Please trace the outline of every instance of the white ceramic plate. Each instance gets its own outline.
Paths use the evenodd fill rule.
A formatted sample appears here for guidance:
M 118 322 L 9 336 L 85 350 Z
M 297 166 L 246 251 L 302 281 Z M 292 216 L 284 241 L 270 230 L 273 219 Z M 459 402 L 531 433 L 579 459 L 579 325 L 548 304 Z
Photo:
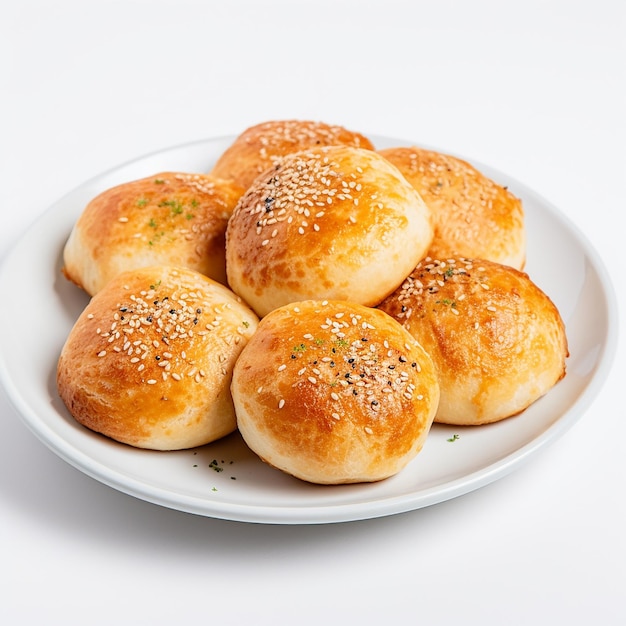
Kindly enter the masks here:
M 610 368 L 617 329 L 617 311 L 612 288 L 598 256 L 574 226 L 554 207 L 522 184 L 486 166 L 474 163 L 486 174 L 506 185 L 524 202 L 528 234 L 528 274 L 556 303 L 566 324 L 571 354 L 565 379 L 521 415 L 492 425 L 470 428 L 434 426 L 420 455 L 398 475 L 380 483 L 330 487 L 305 484 L 265 465 L 246 447 L 238 433 L 196 450 L 163 453 L 133 449 L 93 433 L 78 425 L 69 415 L 56 392 L 55 375 L 57 357 L 72 326 L 88 299 L 60 274 L 62 248 L 75 220 L 92 197 L 113 185 L 167 170 L 206 172 L 233 138 L 224 136 L 169 149 L 137 159 L 90 180 L 57 202 L 36 222 L 6 257 L 0 272 L 0 291 L 11 300 L 0 309 L 0 376 L 8 394 L 25 423 L 54 452 L 81 471 L 118 490 L 163 506 L 211 517 L 249 522 L 295 524 L 326 523 L 377 517 L 425 507 L 466 493 L 504 476 L 570 427 L 589 407 Z M 404 141 L 374 137 L 377 148 L 408 144 Z

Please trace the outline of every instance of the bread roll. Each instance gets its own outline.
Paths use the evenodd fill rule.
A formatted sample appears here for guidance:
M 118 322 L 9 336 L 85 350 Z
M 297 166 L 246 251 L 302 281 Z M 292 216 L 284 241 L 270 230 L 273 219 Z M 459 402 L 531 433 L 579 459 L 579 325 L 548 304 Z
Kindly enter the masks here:
M 504 187 L 499 185 L 468 163 L 455 157 L 416 147 L 397 147 L 379 150 L 381 154 L 400 169 L 407 180 L 415 187 L 432 211 L 435 231 L 434 240 L 427 254 L 432 258 L 443 259 L 456 256 L 485 259 L 523 269 L 526 257 L 526 239 L 522 202 Z
M 429 357 L 411 335 L 389 316 L 377 310 L 346 302 L 303 301 L 276 309 L 261 320 L 257 331 L 243 350 L 235 366 L 231 388 L 240 432 L 249 447 L 267 463 L 293 476 L 312 483 L 333 484 L 378 481 L 399 472 L 419 453 L 429 432 L 438 402 L 439 390 L 433 365 Z
M 375 149 L 369 139 L 363 135 L 340 126 L 315 121 L 299 120 L 277 120 L 258 124 L 247 129 L 236 138 L 220 157 L 211 172 L 213 176 L 232 180 L 245 189 L 249 186 L 258 175 L 274 165 L 276 158 L 310 148 L 331 145 L 346 145 L 368 149 Z
M 257 178 L 239 202 L 228 225 L 226 239 L 227 276 L 229 285 L 261 316 L 281 305 L 304 299 L 340 299 L 366 305 L 375 305 L 396 288 L 424 255 L 431 244 L 433 233 L 429 210 L 415 190 L 388 161 L 373 151 L 343 146 L 328 146 L 288 155 L 278 162 L 274 169 Z
M 441 390 L 441 398 L 435 421 L 448 424 L 470 425 L 494 422 L 518 414 L 547 392 L 565 375 L 568 350 L 564 324 L 556 307 L 548 297 L 526 274 L 508 266 L 487 261 L 457 258 L 444 261 L 428 259 L 420 263 L 398 290 L 381 303 L 380 308 L 402 324 L 422 345 L 434 362 Z
M 226 282 L 224 241 L 227 222 L 243 190 L 232 183 L 201 174 L 162 172 L 149 177 L 116 186 L 101 193 L 88 204 L 75 224 L 64 249 L 64 275 L 92 296 L 120 272 L 140 267 L 158 264 L 181 265 L 202 273 L 222 283 Z
M 165 266 L 152 266 L 123 273 L 112 279 L 89 303 L 74 325 L 61 352 L 57 370 L 57 390 L 72 416 L 85 427 L 131 446 L 160 450 L 184 449 L 209 443 L 235 430 L 236 422 L 230 389 L 233 365 L 241 350 L 256 328 L 259 319 L 224 286 L 192 270 Z

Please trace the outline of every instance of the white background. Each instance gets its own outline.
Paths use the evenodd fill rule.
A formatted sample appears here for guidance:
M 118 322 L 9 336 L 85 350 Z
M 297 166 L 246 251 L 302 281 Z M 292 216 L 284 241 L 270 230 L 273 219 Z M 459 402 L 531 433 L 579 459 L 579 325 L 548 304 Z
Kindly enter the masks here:
M 236 134 L 256 122 L 285 118 L 318 119 L 374 135 L 406 138 L 485 162 L 527 184 L 562 210 L 582 230 L 600 254 L 613 279 L 622 312 L 626 306 L 623 216 L 626 178 L 626 4 L 619 0 L 431 1 L 259 1 L 141 0 L 129 1 L 15 0 L 0 7 L 0 251 L 2 255 L 53 202 L 88 178 L 144 153 L 197 139 Z M 621 338 L 614 366 L 593 406 L 565 435 L 512 474 L 483 489 L 433 507 L 386 518 L 333 525 L 305 526 L 255 525 L 198 517 L 148 504 L 96 482 L 60 460 L 29 432 L 0 389 L 0 621 L 5 624 L 287 624 L 342 623 L 514 625 L 626 624 L 626 431 L 623 392 L 626 355 Z

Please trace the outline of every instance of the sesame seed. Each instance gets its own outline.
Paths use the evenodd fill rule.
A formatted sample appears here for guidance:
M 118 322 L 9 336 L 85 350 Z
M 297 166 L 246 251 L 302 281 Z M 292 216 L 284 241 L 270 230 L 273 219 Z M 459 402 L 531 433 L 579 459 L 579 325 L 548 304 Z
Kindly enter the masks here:
M 285 400 L 281 398 L 278 404 L 278 408 L 281 409 L 283 408 L 285 404 Z

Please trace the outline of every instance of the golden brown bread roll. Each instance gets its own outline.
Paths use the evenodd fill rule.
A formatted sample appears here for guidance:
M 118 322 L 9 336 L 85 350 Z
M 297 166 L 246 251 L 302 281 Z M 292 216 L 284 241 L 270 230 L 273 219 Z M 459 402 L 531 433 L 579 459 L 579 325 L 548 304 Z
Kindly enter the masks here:
M 378 152 L 399 168 L 407 180 L 415 187 L 432 211 L 435 233 L 428 257 L 442 259 L 457 256 L 472 258 L 481 258 L 523 269 L 526 257 L 526 239 L 522 202 L 504 187 L 499 185 L 468 163 L 455 157 L 413 146 L 383 149 Z
M 568 351 L 564 324 L 556 307 L 544 292 L 524 273 L 507 266 L 483 260 L 457 258 L 444 261 L 427 259 L 420 263 L 399 289 L 381 303 L 379 308 L 401 323 L 422 345 L 434 362 L 441 390 L 441 398 L 435 421 L 448 424 L 469 425 L 493 422 L 518 414 L 553 387 L 565 374 L 565 361 Z
M 161 450 L 183 449 L 206 444 L 236 430 L 236 421 L 229 387 L 235 360 L 257 326 L 258 318 L 224 286 L 192 270 L 165 266 L 154 266 L 124 272 L 113 279 L 91 300 L 72 328 L 59 358 L 57 372 L 58 391 L 72 416 L 84 426 L 118 441 L 137 447 Z
M 239 135 L 220 157 L 211 171 L 212 176 L 233 180 L 244 189 L 248 187 L 258 175 L 274 165 L 276 158 L 295 152 L 310 148 L 332 145 L 346 145 L 374 150 L 372 142 L 363 135 L 340 126 L 317 121 L 301 120 L 277 120 L 262 123 L 252 126 Z
M 439 398 L 439 389 L 431 359 L 410 334 L 389 316 L 378 310 L 346 302 L 305 301 L 280 307 L 262 319 L 256 332 L 242 352 L 235 366 L 231 388 L 240 432 L 250 448 L 267 463 L 302 480 L 322 484 L 334 484 L 378 481 L 397 473 L 413 459 L 421 449 L 431 426 Z
M 173 172 L 162 172 L 152 176 L 119 185 L 105 191 L 89 202 L 75 224 L 64 250 L 64 275 L 93 296 L 118 273 L 139 267 L 160 264 L 180 265 L 191 268 L 225 284 L 225 232 L 228 220 L 243 190 L 231 182 L 200 174 Z
M 387 160 L 373 151 L 344 146 L 329 146 L 287 155 L 272 170 L 257 178 L 240 200 L 229 222 L 226 237 L 227 276 L 230 287 L 261 316 L 286 303 L 308 299 L 339 299 L 374 306 L 396 288 L 424 255 L 431 244 L 433 234 L 429 210 L 415 190 Z

